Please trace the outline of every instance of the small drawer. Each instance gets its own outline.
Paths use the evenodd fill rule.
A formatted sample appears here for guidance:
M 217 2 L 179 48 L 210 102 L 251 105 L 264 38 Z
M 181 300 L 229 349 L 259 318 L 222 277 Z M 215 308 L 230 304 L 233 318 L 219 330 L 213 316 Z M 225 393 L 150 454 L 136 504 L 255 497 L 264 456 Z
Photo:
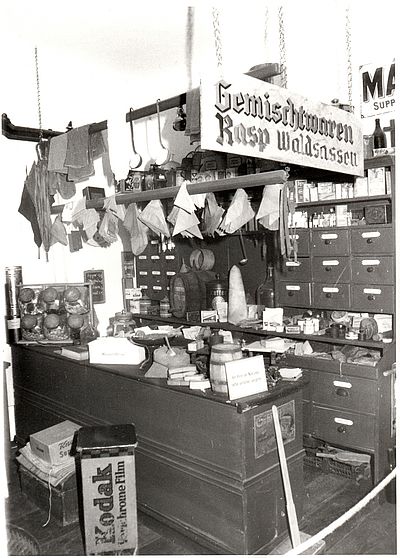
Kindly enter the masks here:
M 394 249 L 394 233 L 391 227 L 378 227 L 359 228 L 351 229 L 351 242 L 352 254 L 372 254 L 393 253 Z
M 351 307 L 353 311 L 394 313 L 394 287 L 387 285 L 352 285 L 352 303 Z
M 343 376 L 327 373 L 321 374 L 317 372 L 313 376 L 313 385 L 312 389 L 314 402 L 322 406 L 331 406 L 337 408 L 358 412 L 373 414 L 375 413 L 375 399 L 378 387 L 376 382 L 362 378 Z
M 297 242 L 297 254 L 300 256 L 308 256 L 310 252 L 310 234 L 308 229 L 303 229 L 301 230 L 297 230 L 296 233 L 290 233 L 289 236 L 292 243 L 295 239 Z
M 279 274 L 280 280 L 293 281 L 311 281 L 311 263 L 310 258 L 303 258 L 299 257 L 297 262 L 291 261 L 287 261 L 283 263 L 282 270 Z
M 341 255 L 349 255 L 350 251 L 349 230 L 329 229 L 322 230 L 311 230 L 311 254 L 314 255 L 324 256 Z
M 312 259 L 312 275 L 313 281 L 318 282 L 335 283 L 339 281 L 342 283 L 350 282 L 350 258 L 346 256 L 339 256 L 335 258 L 329 257 L 314 256 Z
M 382 256 L 376 255 L 375 257 L 367 256 L 357 256 L 352 259 L 352 274 L 353 282 L 371 285 L 389 284 L 394 284 L 394 262 L 392 256 Z
M 346 411 L 329 409 L 315 405 L 313 406 L 313 434 L 314 436 L 334 445 L 344 446 L 374 451 L 374 446 L 376 417 L 372 415 L 363 415 Z
M 350 284 L 321 283 L 323 284 L 313 283 L 313 305 L 316 307 L 330 309 L 348 309 L 350 306 Z
M 296 282 L 280 282 L 278 288 L 278 298 L 279 306 L 300 307 L 309 306 L 311 303 L 311 292 L 310 283 Z

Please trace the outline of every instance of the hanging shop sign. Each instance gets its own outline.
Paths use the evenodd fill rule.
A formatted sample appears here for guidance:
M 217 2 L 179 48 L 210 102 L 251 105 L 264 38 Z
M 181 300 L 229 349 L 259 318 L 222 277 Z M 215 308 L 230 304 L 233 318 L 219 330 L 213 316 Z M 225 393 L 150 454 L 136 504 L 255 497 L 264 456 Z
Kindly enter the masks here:
M 395 111 L 395 61 L 390 64 L 383 65 L 371 64 L 360 66 L 361 84 L 361 114 L 362 118 L 381 115 L 386 113 Z
M 288 90 L 246 75 L 237 75 L 231 80 L 225 78 L 215 82 L 203 80 L 201 84 L 201 147 L 206 149 L 318 168 L 354 175 L 363 175 L 363 143 L 361 123 L 353 114 L 333 106 L 310 100 Z

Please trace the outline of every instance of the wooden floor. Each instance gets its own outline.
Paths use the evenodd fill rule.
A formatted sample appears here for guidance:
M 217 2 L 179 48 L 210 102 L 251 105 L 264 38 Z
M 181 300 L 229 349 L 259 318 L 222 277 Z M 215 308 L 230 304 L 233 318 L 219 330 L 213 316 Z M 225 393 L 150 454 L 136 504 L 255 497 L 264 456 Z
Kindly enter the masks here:
M 9 497 L 6 503 L 6 511 L 7 523 L 22 529 L 37 541 L 39 548 L 39 554 L 43 556 L 74 556 L 85 555 L 79 522 L 63 528 L 53 519 L 44 527 L 47 517 L 47 512 L 38 508 L 21 493 L 15 461 L 11 456 L 9 467 Z M 380 505 L 374 501 L 344 526 L 325 539 L 325 554 L 334 555 L 364 555 L 368 554 L 383 555 L 396 554 L 396 506 L 385 501 Z M 325 473 L 307 465 L 304 468 L 306 495 L 304 516 L 300 521 L 300 530 L 312 536 L 340 516 L 363 496 L 370 487 L 365 484 L 360 486 L 354 481 L 336 475 Z M 193 555 L 210 554 L 210 550 L 200 546 L 181 534 L 161 524 L 157 521 L 139 512 L 138 537 L 138 555 Z M 9 555 L 16 554 L 9 550 Z

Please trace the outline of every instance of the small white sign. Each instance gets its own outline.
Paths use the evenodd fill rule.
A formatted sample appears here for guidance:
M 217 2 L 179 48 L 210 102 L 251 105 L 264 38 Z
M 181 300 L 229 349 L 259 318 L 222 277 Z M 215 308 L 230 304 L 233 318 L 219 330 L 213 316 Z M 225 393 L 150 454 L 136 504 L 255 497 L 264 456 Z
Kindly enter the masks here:
M 268 391 L 268 388 L 265 371 L 264 362 L 262 355 L 255 356 L 234 361 L 225 362 L 226 375 L 228 388 L 229 399 L 232 400 L 256 394 L 261 392 Z

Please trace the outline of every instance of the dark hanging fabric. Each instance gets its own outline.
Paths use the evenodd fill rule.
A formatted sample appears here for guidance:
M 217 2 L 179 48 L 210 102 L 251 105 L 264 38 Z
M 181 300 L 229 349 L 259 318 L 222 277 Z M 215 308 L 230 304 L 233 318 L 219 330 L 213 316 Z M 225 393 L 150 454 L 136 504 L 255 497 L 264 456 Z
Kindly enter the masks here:
M 34 237 L 34 241 L 38 248 L 40 248 L 42 241 L 38 221 L 36 216 L 36 212 L 35 207 L 30 194 L 29 193 L 27 185 L 25 180 L 25 182 L 18 211 L 18 212 L 26 218 L 31 224 L 32 229 Z

